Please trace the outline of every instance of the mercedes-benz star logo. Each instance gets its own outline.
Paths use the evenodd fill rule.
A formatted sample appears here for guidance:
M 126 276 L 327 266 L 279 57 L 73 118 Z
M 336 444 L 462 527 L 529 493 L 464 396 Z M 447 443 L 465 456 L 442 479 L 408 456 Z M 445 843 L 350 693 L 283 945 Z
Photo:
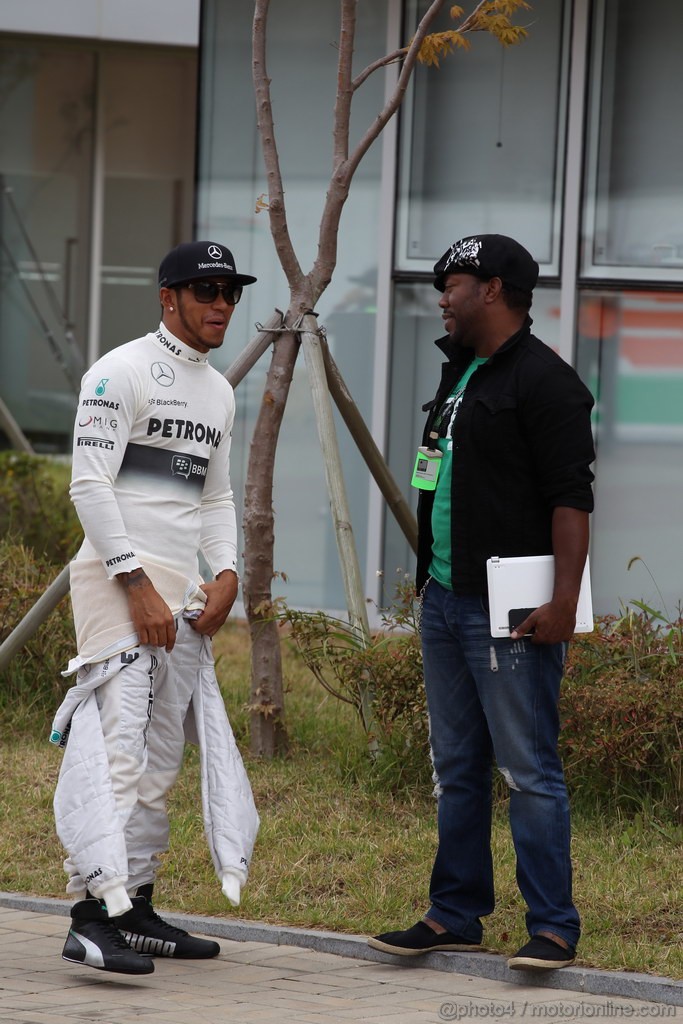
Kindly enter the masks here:
M 219 259 L 223 256 L 222 251 L 217 245 L 210 245 L 208 249 L 208 253 L 211 258 L 215 260 Z
M 156 382 L 165 387 L 171 387 L 175 380 L 175 374 L 173 369 L 168 364 L 158 361 L 152 364 L 151 369 L 151 373 Z

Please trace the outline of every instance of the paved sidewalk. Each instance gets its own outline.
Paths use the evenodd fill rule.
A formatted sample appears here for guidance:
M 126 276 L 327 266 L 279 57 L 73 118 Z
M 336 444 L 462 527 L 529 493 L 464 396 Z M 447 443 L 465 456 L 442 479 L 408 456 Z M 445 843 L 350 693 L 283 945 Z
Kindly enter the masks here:
M 514 983 L 416 966 L 368 960 L 272 942 L 221 940 L 221 956 L 211 961 L 179 961 L 156 959 L 155 974 L 137 979 L 78 967 L 60 959 L 67 926 L 61 901 L 49 901 L 51 912 L 43 913 L 0 905 L 0 1021 L 21 1024 L 223 1024 L 234 1022 L 261 1024 L 439 1024 L 444 1021 L 475 1020 L 517 1021 L 650 1018 L 683 1021 L 683 1007 L 614 996 L 601 996 L 543 987 L 516 973 Z M 213 919 L 203 919 L 208 930 L 215 932 Z M 572 968 L 552 973 L 556 978 Z M 451 963 L 460 954 L 448 954 Z M 165 915 L 179 922 L 179 915 Z

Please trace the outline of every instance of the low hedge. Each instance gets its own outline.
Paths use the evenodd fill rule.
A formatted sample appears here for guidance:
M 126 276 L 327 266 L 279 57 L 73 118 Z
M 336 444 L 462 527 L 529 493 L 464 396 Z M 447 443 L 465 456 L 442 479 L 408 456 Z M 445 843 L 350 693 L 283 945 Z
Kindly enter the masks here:
M 0 719 L 4 735 L 48 733 L 50 723 L 67 685 L 61 674 L 74 652 L 74 634 L 69 600 L 67 596 L 22 649 L 16 653 L 5 670 L 0 675 Z M 4 641 L 32 607 L 59 572 L 59 568 L 20 543 L 5 538 L 0 544 L 0 642 Z
M 663 812 L 683 821 L 683 628 L 681 622 L 667 625 L 657 611 L 638 603 L 623 616 L 598 619 L 594 633 L 578 635 L 570 645 L 560 703 L 562 727 L 559 743 L 572 800 L 601 809 L 632 809 L 654 804 Z M 312 672 L 326 689 L 341 699 L 360 707 L 360 686 L 370 680 L 374 689 L 375 724 L 381 750 L 377 768 L 394 785 L 429 784 L 431 774 L 426 706 L 420 648 L 414 614 L 414 590 L 408 582 L 398 590 L 397 604 L 385 615 L 383 629 L 364 650 L 344 623 L 323 615 L 284 610 L 282 616 L 288 632 Z M 505 786 L 498 786 L 498 795 L 505 794 Z
M 667 623 L 661 613 L 637 601 L 619 618 L 598 619 L 594 633 L 577 636 L 570 646 L 560 704 L 563 727 L 559 741 L 572 798 L 603 808 L 637 808 L 651 802 L 678 820 L 683 820 L 683 622 Z M 384 784 L 391 786 L 430 784 L 426 706 L 412 582 L 406 578 L 371 645 L 362 649 L 345 623 L 327 616 L 283 609 L 281 617 L 288 634 L 316 678 L 330 692 L 360 709 L 362 687 L 372 684 L 374 724 L 381 751 L 374 766 Z M 68 496 L 68 468 L 47 458 L 0 452 L 0 567 L 0 643 L 23 617 L 74 552 L 82 534 Z M 60 674 L 74 651 L 70 607 L 66 599 L 10 664 L 0 680 L 0 717 L 4 730 L 46 729 L 66 685 Z
M 0 451 L 0 537 L 9 537 L 31 549 L 47 562 L 62 567 L 75 553 L 82 538 L 82 529 L 68 495 L 69 467 L 66 463 L 43 456 L 37 456 L 11 451 Z

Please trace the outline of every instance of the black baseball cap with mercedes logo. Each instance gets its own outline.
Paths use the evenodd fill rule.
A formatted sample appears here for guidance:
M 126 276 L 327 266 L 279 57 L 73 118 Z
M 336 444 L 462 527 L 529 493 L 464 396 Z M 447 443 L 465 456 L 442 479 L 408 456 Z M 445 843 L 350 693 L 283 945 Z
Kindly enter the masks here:
M 214 277 L 228 278 L 239 285 L 249 285 L 257 280 L 254 276 L 237 273 L 235 261 L 232 253 L 225 245 L 206 240 L 179 244 L 166 255 L 161 262 L 158 277 L 159 287 L 171 287 L 191 281 L 208 279 Z

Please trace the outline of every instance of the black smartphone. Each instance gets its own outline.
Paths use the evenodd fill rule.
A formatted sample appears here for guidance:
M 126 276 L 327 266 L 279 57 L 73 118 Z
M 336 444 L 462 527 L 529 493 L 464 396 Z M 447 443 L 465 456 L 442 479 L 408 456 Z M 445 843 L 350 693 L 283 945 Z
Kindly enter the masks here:
M 536 609 L 532 607 L 528 608 L 514 608 L 509 610 L 508 617 L 509 629 L 511 633 Z M 530 633 L 525 635 L 531 635 Z

